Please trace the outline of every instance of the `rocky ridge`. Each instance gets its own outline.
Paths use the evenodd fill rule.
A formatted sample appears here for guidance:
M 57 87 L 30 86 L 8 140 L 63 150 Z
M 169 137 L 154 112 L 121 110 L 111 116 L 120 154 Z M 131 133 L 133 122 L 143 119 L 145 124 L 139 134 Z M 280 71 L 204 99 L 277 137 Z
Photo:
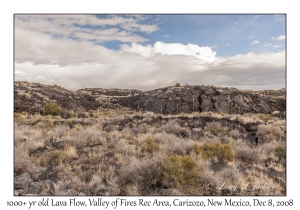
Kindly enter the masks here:
M 121 107 L 125 107 L 140 111 L 151 111 L 155 113 L 166 114 L 174 114 L 198 112 L 207 112 L 209 111 L 228 114 L 263 113 L 270 114 L 276 110 L 285 115 L 286 105 L 285 89 L 278 90 L 254 91 L 239 90 L 235 88 L 225 88 L 221 87 L 197 85 L 198 86 L 191 86 L 187 85 L 178 87 L 174 86 L 147 91 L 119 89 L 86 88 L 75 91 L 71 91 L 55 85 L 51 86 L 37 83 L 21 82 L 15 82 L 14 87 L 14 93 L 15 97 L 14 104 L 14 112 L 20 112 L 25 111 L 31 113 L 42 112 L 45 104 L 51 102 L 55 102 L 59 104 L 63 111 L 63 118 L 68 112 L 81 106 L 88 110 L 95 110 L 99 107 L 114 109 Z

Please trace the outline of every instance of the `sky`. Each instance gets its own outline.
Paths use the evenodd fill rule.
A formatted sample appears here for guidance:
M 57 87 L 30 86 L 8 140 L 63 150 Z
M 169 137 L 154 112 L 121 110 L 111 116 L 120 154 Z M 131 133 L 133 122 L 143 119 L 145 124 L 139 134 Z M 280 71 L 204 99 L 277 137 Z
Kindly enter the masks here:
M 211 85 L 244 89 L 276 89 L 285 88 L 286 66 L 286 16 L 281 14 L 203 15 L 145 15 L 35 15 L 24 15 L 20 14 L 14 16 L 14 67 L 15 81 L 21 81 L 38 82 L 49 85 L 55 84 L 73 90 L 84 88 L 121 88 L 147 90 L 170 86 L 176 83 L 194 85 Z

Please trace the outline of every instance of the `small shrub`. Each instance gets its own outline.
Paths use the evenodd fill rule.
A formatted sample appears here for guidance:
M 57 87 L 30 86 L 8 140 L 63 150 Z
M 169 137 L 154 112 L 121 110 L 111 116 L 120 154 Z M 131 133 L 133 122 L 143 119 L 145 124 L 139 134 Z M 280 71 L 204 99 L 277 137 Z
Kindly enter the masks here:
M 54 123 L 52 119 L 53 118 L 46 118 L 46 120 L 44 122 L 47 127 L 52 128 L 54 127 Z
M 49 159 L 49 163 L 52 165 L 62 163 L 64 160 L 65 162 L 66 157 L 62 152 L 58 150 L 54 150 L 51 154 Z
M 259 125 L 257 134 L 261 135 L 263 138 L 265 142 L 269 142 L 273 140 L 281 140 L 281 139 L 284 135 L 284 131 L 279 127 L 271 124 L 269 125 Z
M 74 146 L 70 145 L 66 145 L 64 148 L 64 153 L 68 158 L 69 159 L 73 159 L 78 157 L 76 150 L 76 148 Z
M 191 151 L 195 152 L 196 155 L 200 155 L 201 151 L 201 146 L 197 144 L 195 144 L 191 147 Z
M 280 159 L 278 160 L 282 160 L 286 159 L 286 147 L 285 145 L 282 145 L 278 146 L 275 150 L 275 155 Z
M 166 187 L 177 187 L 185 185 L 192 185 L 196 183 L 197 179 L 199 179 L 200 175 L 200 170 L 197 166 L 196 162 L 193 160 L 191 156 L 172 156 L 165 157 L 162 161 L 158 162 L 158 170 L 156 175 L 156 179 L 159 184 Z
M 251 148 L 247 145 L 244 143 L 237 143 L 239 144 L 235 145 L 235 158 L 244 162 L 252 164 L 253 163 L 259 162 L 261 159 L 261 154 L 258 149 Z
M 76 123 L 78 124 L 74 125 L 74 129 L 77 131 L 79 131 L 83 129 L 83 127 L 80 123 Z
M 205 143 L 201 146 L 200 147 L 200 154 L 201 158 L 205 159 L 211 158 L 215 156 L 221 161 L 233 161 L 234 155 L 233 151 L 229 144 L 221 144 L 218 142 L 210 144 L 209 143 Z
M 146 140 L 146 145 L 145 149 L 147 152 L 152 154 L 154 152 L 159 150 L 159 147 L 158 143 L 157 143 L 150 137 L 149 136 Z
M 177 82 L 174 86 L 176 87 L 180 87 L 181 86 L 180 83 Z
M 61 114 L 62 110 L 58 104 L 53 102 L 49 103 L 47 103 L 44 108 L 44 113 L 45 115 L 49 115 L 56 116 Z
M 269 121 L 273 119 L 270 115 L 264 114 L 257 114 L 257 115 L 260 119 L 264 121 L 265 124 Z
M 48 162 L 46 158 L 45 157 L 41 157 L 40 160 L 40 165 L 43 167 L 47 166 Z
M 239 131 L 237 130 L 233 130 L 229 132 L 229 136 L 233 138 L 234 139 L 238 139 L 240 136 L 241 135 Z
M 226 128 L 228 127 L 222 127 L 220 123 L 218 122 L 211 122 L 213 123 L 208 123 L 205 129 L 203 130 L 206 131 L 212 134 L 220 136 L 218 135 L 224 135 L 226 134 L 228 129 Z
M 72 118 L 76 116 L 76 113 L 72 110 L 70 110 L 68 114 L 68 118 Z

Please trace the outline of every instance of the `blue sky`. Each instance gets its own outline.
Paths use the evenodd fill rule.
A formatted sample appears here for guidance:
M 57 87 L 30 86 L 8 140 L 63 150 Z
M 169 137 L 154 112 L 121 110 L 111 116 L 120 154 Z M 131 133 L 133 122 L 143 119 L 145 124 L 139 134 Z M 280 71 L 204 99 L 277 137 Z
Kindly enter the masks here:
M 169 43 L 181 43 L 185 44 L 192 43 L 201 46 L 206 46 L 217 47 L 217 52 L 219 56 L 232 56 L 238 54 L 244 54 L 250 52 L 259 53 L 274 52 L 278 52 L 285 49 L 285 41 L 272 39 L 286 34 L 285 14 L 277 15 L 272 14 L 262 15 L 252 15 L 247 15 L 149 15 L 146 19 L 140 22 L 147 24 L 157 24 L 160 29 L 154 33 L 149 34 L 138 32 L 136 33 L 148 40 L 142 43 L 153 45 L 157 40 Z M 117 50 L 122 43 L 118 41 L 114 41 L 112 42 L 103 43 L 103 45 L 109 48 Z M 257 39 L 260 44 L 250 44 Z M 98 18 L 104 18 L 105 16 L 99 14 Z
M 74 89 L 89 87 L 151 89 L 172 85 L 177 82 L 195 85 L 206 84 L 221 86 L 231 86 L 243 89 L 276 89 L 285 87 L 286 16 L 276 14 L 211 15 L 118 15 L 15 15 L 15 79 L 50 84 L 57 84 L 67 88 Z

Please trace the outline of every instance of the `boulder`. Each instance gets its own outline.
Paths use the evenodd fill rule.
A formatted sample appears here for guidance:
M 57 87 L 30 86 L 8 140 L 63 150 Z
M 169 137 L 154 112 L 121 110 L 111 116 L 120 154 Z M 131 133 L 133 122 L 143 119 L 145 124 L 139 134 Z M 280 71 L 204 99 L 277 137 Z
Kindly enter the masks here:
M 32 181 L 32 180 L 27 172 L 25 173 L 24 173 L 20 175 L 15 177 L 14 184 L 14 188 L 16 189 L 23 190 L 22 194 L 27 194 L 31 183 Z

